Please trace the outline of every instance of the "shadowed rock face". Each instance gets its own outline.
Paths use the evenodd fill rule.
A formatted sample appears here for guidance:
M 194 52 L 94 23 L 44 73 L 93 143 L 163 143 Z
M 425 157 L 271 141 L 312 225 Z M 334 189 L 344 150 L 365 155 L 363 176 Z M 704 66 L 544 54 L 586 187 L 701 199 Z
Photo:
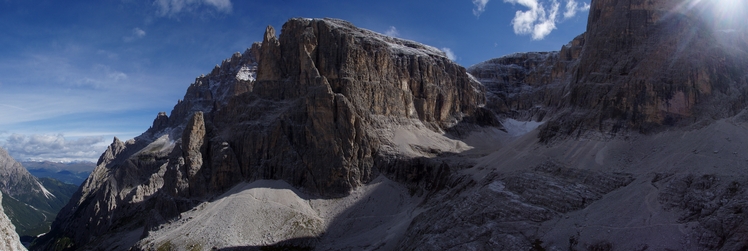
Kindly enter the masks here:
M 585 34 L 577 37 L 558 52 L 539 52 L 517 53 L 483 62 L 470 67 L 469 72 L 485 85 L 487 90 L 487 107 L 503 116 L 520 120 L 532 120 L 541 121 L 563 107 L 568 84 L 572 77 L 569 73 L 574 71 L 578 64 L 580 55 L 585 42 Z
M 579 116 L 583 127 L 608 131 L 625 128 L 647 132 L 661 125 L 688 124 L 698 120 L 724 117 L 734 115 L 745 106 L 745 98 L 748 93 L 746 76 L 748 49 L 744 41 L 734 49 L 720 43 L 720 37 L 737 35 L 720 32 L 710 25 L 708 18 L 697 11 L 706 6 L 695 6 L 691 10 L 683 6 L 691 4 L 680 0 L 656 1 L 629 0 L 625 1 L 594 1 L 591 8 L 587 32 L 587 40 L 570 88 L 569 106 L 594 115 Z
M 218 129 L 212 145 L 222 146 L 226 143 L 240 156 L 238 168 L 232 176 L 242 176 L 246 179 L 282 179 L 314 193 L 330 195 L 340 195 L 370 180 L 378 171 L 375 159 L 390 154 L 378 151 L 383 140 L 378 132 L 399 124 L 407 125 L 420 124 L 437 131 L 453 126 L 465 116 L 473 114 L 484 101 L 481 86 L 470 80 L 464 69 L 444 57 L 438 50 L 408 41 L 394 39 L 356 28 L 345 22 L 337 20 L 308 20 L 300 19 L 291 21 L 284 25 L 280 38 L 276 41 L 270 29 L 263 44 L 259 78 L 252 91 L 230 101 L 227 107 L 215 113 L 215 124 Z M 232 162 L 226 159 L 216 159 L 217 162 Z M 243 120 L 250 123 L 236 123 Z
M 66 237 L 77 247 L 128 249 L 144 236 L 157 241 L 140 244 L 151 245 L 159 241 L 158 228 L 173 223 L 177 216 L 245 181 L 264 179 L 283 180 L 307 194 L 326 198 L 342 196 L 382 174 L 391 180 L 432 190 L 413 211 L 399 212 L 404 220 L 395 226 L 382 225 L 380 229 L 400 229 L 394 244 L 405 249 L 443 250 L 482 249 L 524 250 L 546 246 L 562 249 L 611 249 L 610 242 L 598 242 L 601 235 L 651 236 L 656 232 L 680 237 L 665 240 L 607 239 L 620 246 L 643 251 L 649 243 L 671 247 L 742 248 L 740 237 L 722 231 L 729 227 L 745 233 L 742 189 L 709 183 L 709 176 L 697 182 L 687 174 L 651 179 L 662 169 L 710 174 L 714 162 L 724 162 L 734 172 L 745 163 L 736 150 L 731 155 L 697 155 L 698 150 L 716 129 L 701 129 L 694 133 L 675 132 L 649 141 L 644 137 L 633 140 L 561 140 L 569 135 L 655 132 L 669 125 L 691 125 L 733 115 L 745 106 L 747 43 L 742 29 L 721 37 L 695 8 L 681 9 L 683 1 L 596 0 L 592 2 L 588 31 L 557 52 L 515 54 L 471 67 L 470 72 L 485 85 L 488 93 L 459 66 L 446 59 L 441 51 L 412 42 L 386 37 L 334 19 L 293 19 L 285 24 L 279 37 L 268 27 L 262 43 L 225 61 L 208 75 L 198 78 L 169 116 L 160 113 L 151 128 L 138 138 L 124 142 L 116 139 L 100 159 L 98 167 L 56 221 L 52 232 L 45 237 L 48 247 Z M 547 121 L 543 127 L 478 160 L 453 153 L 468 148 L 463 142 L 445 138 L 440 132 L 470 121 L 494 122 L 483 106 L 509 118 Z M 745 122 L 708 124 L 732 132 L 742 132 Z M 493 132 L 476 136 L 492 144 L 489 140 L 513 139 L 492 128 Z M 453 173 L 452 162 L 474 167 Z M 698 243 L 686 242 L 692 233 L 703 237 Z M 538 145 L 536 135 L 543 141 L 558 140 L 558 144 Z M 697 223 L 700 228 L 684 234 L 683 229 Z M 740 198 L 737 202 L 717 203 L 723 198 Z M 748 142 L 748 136 L 742 135 L 737 142 Z M 690 137 L 688 143 L 672 143 Z M 681 213 L 681 220 L 668 218 Z M 728 149 L 743 149 L 740 143 Z
M 553 113 L 540 136 L 544 140 L 564 135 L 597 132 L 605 134 L 625 131 L 652 132 L 661 130 L 663 126 L 686 125 L 728 117 L 736 114 L 745 107 L 748 93 L 748 39 L 744 28 L 725 30 L 714 22 L 715 17 L 705 14 L 711 3 L 676 0 L 645 1 L 639 0 L 605 1 L 592 1 L 586 33 L 562 48 L 561 52 L 517 54 L 479 64 L 470 68 L 470 72 L 482 81 L 499 102 L 488 102 L 490 107 L 513 118 L 543 120 L 545 114 Z
M 449 169 L 444 163 L 413 160 L 416 156 L 404 154 L 392 141 L 396 130 L 426 130 L 439 135 L 469 117 L 475 121 L 494 121 L 492 115 L 481 108 L 485 101 L 482 85 L 470 77 L 464 68 L 449 60 L 437 49 L 409 41 L 392 38 L 358 28 L 344 21 L 329 19 L 291 19 L 283 27 L 279 38 L 269 26 L 261 44 L 255 44 L 243 54 L 238 53 L 215 68 L 209 75 L 198 77 L 168 117 L 162 112 L 154 121 L 154 125 L 142 135 L 126 142 L 116 139 L 102 156 L 96 169 L 57 219 L 50 234 L 44 238 L 48 247 L 65 236 L 73 240 L 75 247 L 128 247 L 160 224 L 200 203 L 224 192 L 240 182 L 262 179 L 283 180 L 307 193 L 323 197 L 341 197 L 383 173 L 395 181 L 409 182 L 428 188 L 435 187 Z M 132 241 L 110 237 L 119 235 L 136 236 Z M 398 170 L 411 167 L 407 163 L 423 163 L 412 170 Z

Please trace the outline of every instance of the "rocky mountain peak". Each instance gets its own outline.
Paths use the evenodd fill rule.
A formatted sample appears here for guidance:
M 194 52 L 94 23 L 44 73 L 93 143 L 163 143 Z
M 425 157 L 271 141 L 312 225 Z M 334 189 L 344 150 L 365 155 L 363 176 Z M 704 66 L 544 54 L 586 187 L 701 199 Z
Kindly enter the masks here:
M 0 191 L 9 196 L 13 197 L 29 195 L 30 197 L 32 194 L 46 197 L 45 190 L 36 177 L 33 177 L 21 164 L 11 157 L 5 149 L 0 148 Z
M 671 11 L 682 1 L 594 0 L 588 30 L 556 52 L 518 53 L 478 64 L 466 70 L 432 47 L 375 33 L 336 19 L 289 19 L 278 36 L 273 26 L 267 28 L 262 41 L 220 63 L 210 74 L 198 77 L 168 117 L 158 115 L 151 130 L 126 143 L 115 139 L 88 180 L 57 218 L 50 233 L 39 239 L 44 249 L 63 239 L 74 249 L 150 250 L 176 248 L 257 249 L 293 246 L 335 250 L 378 248 L 388 250 L 404 249 L 577 250 L 643 250 L 653 247 L 736 250 L 746 246 L 744 171 L 745 115 L 711 122 L 745 109 L 747 84 L 745 36 L 720 36 L 695 12 Z M 694 125 L 694 131 L 671 130 L 653 137 L 616 138 L 623 135 Z M 505 118 L 503 132 L 493 113 Z M 588 137 L 583 140 L 563 140 L 569 137 Z
M 103 154 L 102 154 L 97 162 L 97 166 L 104 165 L 108 165 L 118 156 L 125 150 L 125 143 L 122 142 L 119 138 L 115 137 L 114 137 L 113 141 L 107 148 Z
M 201 203 L 225 192 L 240 183 L 261 180 L 281 180 L 306 193 L 323 198 L 344 196 L 381 175 L 421 188 L 434 188 L 446 182 L 443 174 L 451 169 L 446 163 L 422 160 L 441 152 L 457 152 L 467 150 L 467 146 L 446 136 L 444 132 L 460 124 L 473 125 L 475 121 L 496 122 L 492 114 L 484 109 L 485 99 L 483 86 L 436 48 L 358 28 L 341 19 L 290 19 L 283 27 L 279 37 L 271 26 L 267 28 L 262 43 L 256 43 L 243 53 L 235 53 L 205 76 L 198 77 L 168 116 L 160 112 L 149 130 L 135 139 L 123 142 L 116 138 L 102 156 L 97 167 L 76 196 L 60 214 L 46 240 L 48 245 L 57 238 L 70 238 L 79 247 L 111 246 L 100 241 L 124 233 L 147 237 L 158 226 Z M 401 139 L 400 134 L 427 133 L 429 140 Z M 120 243 L 125 250 L 135 243 Z

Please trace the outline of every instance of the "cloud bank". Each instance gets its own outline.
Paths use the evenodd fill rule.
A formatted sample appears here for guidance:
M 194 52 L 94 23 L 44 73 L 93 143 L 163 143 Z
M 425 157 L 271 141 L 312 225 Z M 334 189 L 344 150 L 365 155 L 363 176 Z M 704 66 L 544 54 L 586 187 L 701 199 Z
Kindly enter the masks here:
M 530 35 L 533 40 L 542 40 L 554 30 L 556 29 L 559 22 L 575 17 L 579 12 L 588 11 L 590 7 L 588 3 L 575 0 L 562 0 L 563 6 L 559 0 L 503 0 L 503 2 L 523 6 L 527 10 L 517 10 L 511 22 L 515 34 L 520 35 Z M 471 0 L 475 7 L 473 10 L 474 15 L 479 16 L 483 13 L 489 0 Z
M 232 11 L 233 6 L 230 0 L 155 0 L 154 3 L 158 10 L 158 14 L 161 16 L 174 16 L 182 12 L 187 12 L 200 10 L 206 8 L 204 7 L 212 8 L 220 12 L 229 13 Z
M 83 137 L 73 140 L 66 139 L 62 134 L 52 135 L 35 134 L 31 135 L 13 134 L 7 137 L 4 147 L 12 157 L 19 161 L 34 160 L 68 161 L 77 160 L 90 160 L 95 161 L 106 148 L 103 137 Z

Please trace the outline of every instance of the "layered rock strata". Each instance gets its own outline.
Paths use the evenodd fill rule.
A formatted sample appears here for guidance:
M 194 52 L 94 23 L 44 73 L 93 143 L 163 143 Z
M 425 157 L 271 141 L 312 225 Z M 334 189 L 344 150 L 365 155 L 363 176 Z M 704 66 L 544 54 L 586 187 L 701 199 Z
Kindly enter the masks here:
M 486 85 L 495 98 L 493 109 L 510 117 L 521 119 L 549 120 L 540 134 L 544 141 L 564 135 L 600 134 L 609 137 L 627 131 L 649 133 L 659 131 L 668 126 L 702 125 L 716 119 L 734 116 L 746 106 L 748 79 L 745 71 L 748 67 L 748 42 L 745 28 L 734 29 L 714 24 L 721 18 L 706 14 L 719 3 L 708 2 L 688 3 L 677 0 L 649 1 L 628 0 L 624 1 L 592 1 L 586 34 L 576 38 L 559 52 L 541 53 L 522 53 L 488 61 L 469 68 L 470 72 Z M 545 117 L 550 112 L 553 116 Z
M 116 138 L 99 160 L 98 166 L 55 222 L 52 232 L 45 239 L 47 247 L 69 237 L 74 248 L 103 246 L 125 248 L 135 243 L 112 240 L 115 235 L 147 236 L 148 232 L 198 204 L 222 193 L 239 183 L 264 179 L 283 180 L 309 194 L 326 198 L 342 196 L 383 174 L 394 180 L 412 184 L 419 189 L 438 187 L 449 167 L 440 162 L 418 160 L 435 152 L 458 151 L 466 146 L 444 136 L 444 131 L 464 121 L 486 121 L 496 123 L 491 113 L 481 108 L 485 101 L 482 85 L 471 78 L 464 68 L 447 59 L 444 53 L 437 49 L 410 41 L 393 38 L 355 27 L 347 22 L 331 19 L 291 19 L 283 27 L 280 37 L 276 37 L 274 28 L 268 27 L 263 42 L 225 61 L 208 75 L 199 77 L 170 114 L 160 113 L 149 130 L 135 139 L 123 142 Z M 441 144 L 400 141 L 395 136 L 410 131 L 427 131 Z M 406 163 L 422 163 L 415 169 Z

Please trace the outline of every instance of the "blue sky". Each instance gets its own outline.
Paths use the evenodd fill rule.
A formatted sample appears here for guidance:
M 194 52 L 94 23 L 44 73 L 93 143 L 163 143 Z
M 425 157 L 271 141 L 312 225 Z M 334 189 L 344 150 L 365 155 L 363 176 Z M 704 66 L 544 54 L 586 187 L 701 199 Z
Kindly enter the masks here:
M 261 40 L 266 26 L 272 24 L 279 32 L 284 21 L 294 17 L 330 17 L 344 19 L 360 27 L 434 46 L 450 53 L 454 61 L 466 67 L 493 58 L 516 52 L 557 50 L 585 30 L 590 0 L 429 0 L 331 1 L 288 0 L 268 1 L 209 0 L 106 0 L 88 1 L 34 0 L 0 0 L 0 95 L 0 144 L 19 160 L 27 159 L 60 161 L 81 160 L 95 161 L 115 135 L 123 140 L 132 138 L 147 130 L 159 111 L 170 111 L 196 77 L 207 73 L 223 60 Z

